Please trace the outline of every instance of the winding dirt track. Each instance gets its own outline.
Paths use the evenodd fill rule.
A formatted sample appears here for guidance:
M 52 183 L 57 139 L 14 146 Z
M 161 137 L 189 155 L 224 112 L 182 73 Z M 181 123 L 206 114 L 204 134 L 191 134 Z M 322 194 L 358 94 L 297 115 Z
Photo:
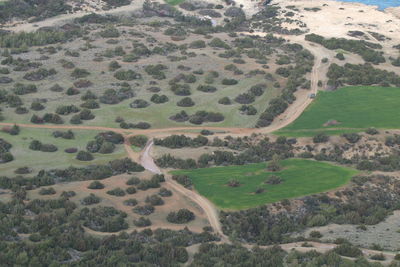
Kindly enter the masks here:
M 224 235 L 219 219 L 218 211 L 210 201 L 204 197 L 195 192 L 184 187 L 172 179 L 171 176 L 165 173 L 165 177 L 167 185 L 175 191 L 185 196 L 190 199 L 201 207 L 205 213 L 208 219 L 210 224 L 213 228 L 215 232 L 219 234 L 223 242 L 229 242 L 229 238 Z M 151 139 L 143 150 L 143 152 L 140 157 L 140 164 L 148 170 L 154 173 L 161 174 L 162 172 L 155 163 L 151 155 L 151 150 L 153 145 L 153 141 Z M 128 148 L 131 149 L 131 147 Z

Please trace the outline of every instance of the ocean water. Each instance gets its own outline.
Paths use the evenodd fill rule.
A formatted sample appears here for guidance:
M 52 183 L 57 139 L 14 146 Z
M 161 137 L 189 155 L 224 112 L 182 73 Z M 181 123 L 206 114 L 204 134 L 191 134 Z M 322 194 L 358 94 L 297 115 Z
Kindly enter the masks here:
M 347 2 L 357 2 L 365 4 L 370 5 L 378 6 L 380 10 L 391 7 L 396 7 L 400 6 L 400 0 L 340 0 L 338 1 Z

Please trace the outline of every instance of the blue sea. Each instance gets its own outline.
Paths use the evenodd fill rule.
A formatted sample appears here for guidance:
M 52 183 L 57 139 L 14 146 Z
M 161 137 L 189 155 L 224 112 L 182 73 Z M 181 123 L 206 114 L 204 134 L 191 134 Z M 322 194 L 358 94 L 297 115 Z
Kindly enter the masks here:
M 365 4 L 370 5 L 378 6 L 380 10 L 391 7 L 396 7 L 400 6 L 400 0 L 340 0 L 338 1 L 347 2 L 357 2 Z

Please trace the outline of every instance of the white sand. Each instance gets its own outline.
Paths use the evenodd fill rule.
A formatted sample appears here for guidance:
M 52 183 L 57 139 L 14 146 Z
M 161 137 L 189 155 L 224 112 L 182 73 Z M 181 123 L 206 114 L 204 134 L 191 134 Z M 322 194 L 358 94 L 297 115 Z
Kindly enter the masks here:
M 393 8 L 386 10 L 386 12 L 379 11 L 376 7 L 357 3 L 340 2 L 328 0 L 274 0 L 273 3 L 277 3 L 283 8 L 292 5 L 301 10 L 293 17 L 304 22 L 305 22 L 311 33 L 315 33 L 327 37 L 341 37 L 352 38 L 347 35 L 348 31 L 354 31 L 356 30 L 365 32 L 369 31 L 373 32 L 377 32 L 391 38 L 390 44 L 400 44 L 400 17 L 393 14 L 400 15 L 400 8 Z M 322 9 L 316 12 L 310 11 L 305 11 L 304 8 L 312 8 L 315 7 Z M 372 36 L 371 40 L 375 40 Z

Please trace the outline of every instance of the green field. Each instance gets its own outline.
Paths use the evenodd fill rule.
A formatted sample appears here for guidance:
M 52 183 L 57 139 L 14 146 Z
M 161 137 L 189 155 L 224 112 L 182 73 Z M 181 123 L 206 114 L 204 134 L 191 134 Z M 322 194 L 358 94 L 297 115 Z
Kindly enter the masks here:
M 165 0 L 165 2 L 171 5 L 177 5 L 185 1 L 186 0 Z
M 309 136 L 322 131 L 331 134 L 339 134 L 345 132 L 358 132 L 370 127 L 389 129 L 400 128 L 400 111 L 399 107 L 400 99 L 400 88 L 362 86 L 360 87 L 347 87 L 329 92 L 324 91 L 320 92 L 315 100 L 295 122 L 277 132 L 279 134 L 297 136 Z M 339 122 L 337 125 L 327 126 L 323 125 L 330 120 L 335 120 Z
M 276 202 L 285 199 L 294 198 L 326 191 L 345 185 L 358 171 L 352 169 L 333 165 L 327 163 L 301 159 L 290 159 L 282 161 L 283 170 L 274 173 L 266 171 L 266 163 L 251 164 L 240 166 L 233 166 L 173 171 L 172 174 L 181 174 L 188 175 L 191 179 L 197 191 L 209 199 L 220 208 L 234 210 L 251 208 L 259 206 L 263 204 Z M 271 185 L 263 183 L 273 174 L 283 178 L 283 183 L 276 185 Z M 226 184 L 232 179 L 240 181 L 240 187 L 230 187 Z M 266 190 L 263 193 L 253 194 L 257 188 L 262 188 Z

